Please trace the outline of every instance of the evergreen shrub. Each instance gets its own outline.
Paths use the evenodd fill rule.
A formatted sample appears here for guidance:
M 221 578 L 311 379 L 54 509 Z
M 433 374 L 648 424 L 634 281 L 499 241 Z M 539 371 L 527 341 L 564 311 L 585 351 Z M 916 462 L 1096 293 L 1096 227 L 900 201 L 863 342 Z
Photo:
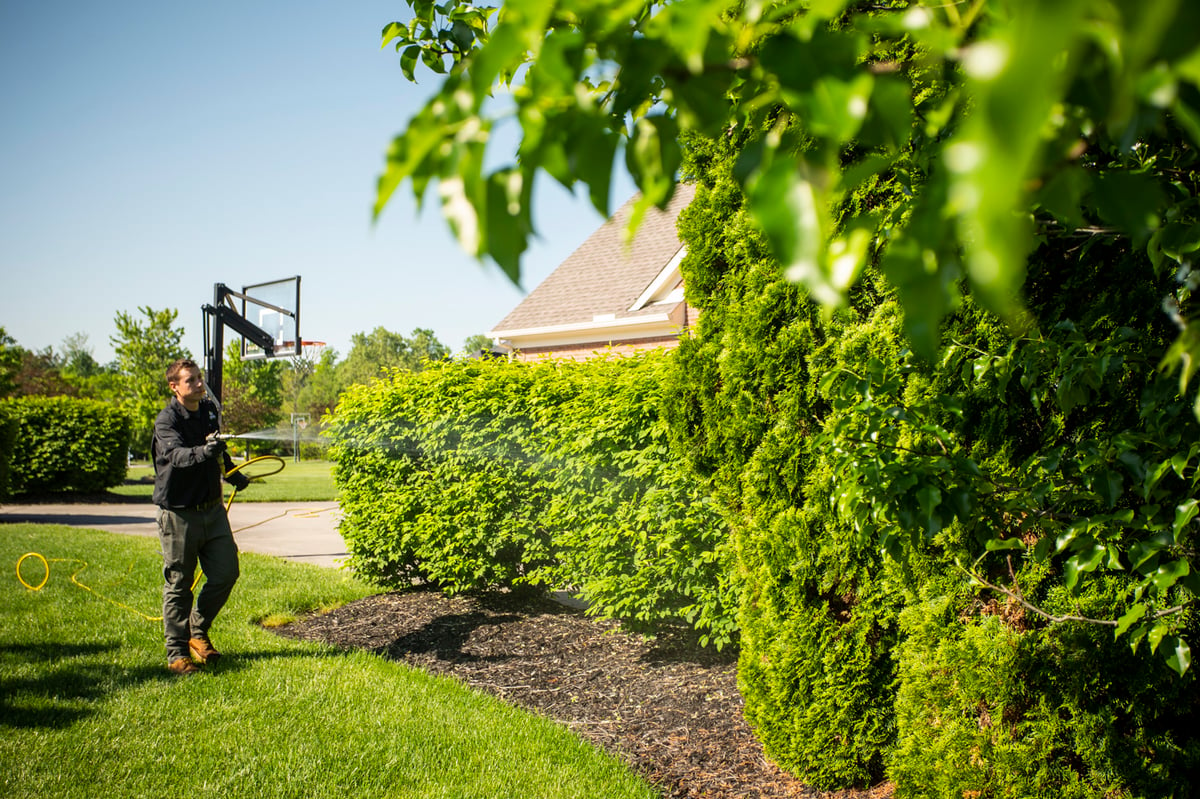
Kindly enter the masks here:
M 812 786 L 832 789 L 894 779 L 898 796 L 1192 796 L 1200 762 L 1200 704 L 1185 642 L 1199 640 L 1193 597 L 1198 583 L 1186 560 L 1195 551 L 1200 429 L 1175 380 L 1155 369 L 1173 333 L 1160 305 L 1171 279 L 1150 269 L 1120 241 L 1049 240 L 1030 263 L 1026 289 L 1030 327 L 1015 331 L 965 299 L 944 327 L 938 358 L 927 362 L 910 353 L 893 291 L 868 271 L 842 310 L 819 312 L 766 254 L 731 181 L 737 142 L 692 142 L 686 170 L 701 177 L 696 199 L 679 221 L 689 251 L 681 266 L 690 303 L 701 310 L 696 334 L 682 346 L 666 402 L 672 440 L 729 518 L 740 597 L 740 681 L 748 719 L 771 758 Z
M 395 371 L 387 379 L 353 387 L 343 397 L 327 431 L 344 515 L 341 529 L 350 552 L 350 568 L 387 586 L 427 580 L 448 591 L 569 588 L 579 592 L 594 612 L 644 629 L 686 623 L 706 641 L 720 646 L 734 639 L 734 599 L 727 569 L 726 528 L 714 503 L 669 448 L 660 406 L 671 354 L 656 352 L 629 357 L 606 357 L 583 362 L 512 363 L 501 360 L 436 363 L 419 372 Z
M 0 405 L 0 416 L 8 416 L 16 430 L 11 450 L 11 490 L 13 494 L 75 491 L 80 492 L 96 492 L 121 484 L 126 476 L 132 422 L 125 413 L 104 402 L 79 398 L 30 396 L 4 400 Z

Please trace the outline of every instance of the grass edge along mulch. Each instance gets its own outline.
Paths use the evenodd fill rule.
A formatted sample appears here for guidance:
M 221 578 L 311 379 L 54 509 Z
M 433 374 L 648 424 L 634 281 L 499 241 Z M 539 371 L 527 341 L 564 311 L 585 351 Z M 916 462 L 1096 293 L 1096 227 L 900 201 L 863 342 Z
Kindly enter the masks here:
M 299 615 L 363 599 L 374 590 L 341 572 L 250 554 L 242 555 L 243 576 L 213 631 L 214 643 L 227 654 L 220 664 L 195 677 L 177 678 L 166 672 L 160 622 L 147 620 L 160 610 L 161 563 L 154 540 L 55 525 L 0 524 L 0 558 L 9 582 L 0 592 L 0 794 L 8 797 L 161 796 L 209 793 L 264 796 L 510 797 L 652 797 L 653 791 L 621 762 L 555 724 L 456 683 L 374 655 L 284 638 L 260 627 L 258 621 L 272 614 Z M 12 569 L 22 553 L 41 552 L 51 569 L 44 589 L 34 592 L 20 586 Z M 29 582 L 41 581 L 40 566 L 26 562 Z
M 504 593 L 448 596 L 428 588 L 370 596 L 326 614 L 310 616 L 279 629 L 282 635 L 372 652 L 459 681 L 558 722 L 631 764 L 670 799 L 728 798 L 765 799 L 889 799 L 893 786 L 823 793 L 804 785 L 769 762 L 742 716 L 742 700 L 737 690 L 735 653 L 700 649 L 684 635 L 652 639 L 622 631 L 615 622 L 593 618 L 542 597 L 522 597 Z

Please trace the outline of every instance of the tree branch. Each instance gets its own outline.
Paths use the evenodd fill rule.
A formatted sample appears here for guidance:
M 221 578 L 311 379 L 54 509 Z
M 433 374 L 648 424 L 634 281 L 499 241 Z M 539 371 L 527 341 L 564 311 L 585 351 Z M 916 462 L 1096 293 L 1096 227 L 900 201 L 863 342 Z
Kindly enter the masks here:
M 1016 601 L 1030 612 L 1053 623 L 1072 621 L 1115 627 L 1119 625 L 1119 620 L 1097 619 L 1074 615 L 1054 615 L 1027 601 L 1019 591 L 1006 588 L 993 584 L 978 574 L 956 562 L 955 567 L 976 582 L 989 589 L 1004 595 Z M 1147 617 L 1148 622 L 1180 613 L 1186 609 L 1187 605 L 1179 605 L 1154 613 Z

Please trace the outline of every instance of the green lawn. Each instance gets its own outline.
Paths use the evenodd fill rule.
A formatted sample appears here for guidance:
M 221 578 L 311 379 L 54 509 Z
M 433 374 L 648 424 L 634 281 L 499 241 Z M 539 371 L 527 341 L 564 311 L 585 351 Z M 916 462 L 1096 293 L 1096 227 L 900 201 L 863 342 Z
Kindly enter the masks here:
M 260 627 L 257 620 L 332 606 L 368 595 L 373 590 L 342 572 L 243 553 L 242 578 L 211 633 L 226 657 L 220 665 L 192 677 L 177 678 L 166 671 L 160 622 L 143 619 L 159 614 L 161 566 L 155 540 L 59 526 L 0 524 L 0 560 L 9 574 L 0 594 L 0 795 L 7 797 L 170 797 L 175 796 L 344 797 L 547 797 L 651 797 L 654 793 L 625 767 L 556 724 L 525 713 L 458 684 L 364 652 L 347 652 L 282 638 Z M 21 555 L 32 550 L 51 560 L 49 580 L 41 591 L 29 591 L 17 581 L 13 568 Z M 46 572 L 39 560 L 28 558 L 20 571 L 35 586 Z M 80 562 L 58 562 L 59 557 L 88 563 L 77 579 L 94 590 L 85 591 L 70 581 Z
M 301 501 L 334 501 L 337 497 L 337 491 L 332 479 L 332 463 L 324 460 L 307 460 L 296 463 L 288 456 L 282 459 L 284 467 L 282 471 L 253 481 L 252 485 L 238 495 L 239 501 L 294 502 Z M 135 462 L 129 469 L 125 484 L 110 489 L 111 493 L 126 496 L 151 498 L 153 489 L 153 473 L 149 464 Z M 251 476 L 278 468 L 279 461 L 266 460 L 245 467 L 245 473 Z M 235 465 L 240 465 L 243 461 L 235 460 Z

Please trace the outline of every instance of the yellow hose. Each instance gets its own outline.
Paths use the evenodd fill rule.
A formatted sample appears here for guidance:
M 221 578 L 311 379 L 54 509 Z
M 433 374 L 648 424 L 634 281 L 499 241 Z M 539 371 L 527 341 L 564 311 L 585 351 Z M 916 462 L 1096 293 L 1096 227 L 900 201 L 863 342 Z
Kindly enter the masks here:
M 262 461 L 273 460 L 278 462 L 278 467 L 272 471 L 254 475 L 252 479 L 268 477 L 278 473 L 284 469 L 286 465 L 285 461 L 281 457 L 273 455 L 264 455 L 245 461 L 224 474 L 227 477 L 244 469 L 243 468 Z M 227 514 L 231 507 L 234 499 L 238 492 L 238 488 L 234 487 L 226 504 L 226 508 Z
M 38 552 L 28 552 L 21 556 L 16 563 L 16 575 L 19 582 L 26 588 L 32 591 L 39 591 L 47 584 L 50 574 L 50 563 L 58 563 L 73 562 L 81 565 L 70 577 L 72 583 L 102 599 L 124 609 L 128 610 L 149 621 L 162 621 L 162 616 L 151 617 L 132 607 L 119 602 L 99 593 L 79 580 L 78 575 L 90 565 L 81 559 L 69 558 L 47 558 Z M 267 477 L 278 473 L 287 465 L 281 457 L 273 455 L 264 455 L 246 461 L 227 472 L 226 477 L 248 466 L 262 461 L 273 460 L 278 462 L 278 467 L 272 471 L 256 474 L 252 479 Z M 34 585 L 26 581 L 21 572 L 22 564 L 31 557 L 41 561 L 44 571 L 41 581 Z M 238 492 L 235 486 L 226 505 L 227 514 L 234 499 Z M 193 592 L 203 576 L 202 572 L 198 567 L 196 577 L 192 587 Z

